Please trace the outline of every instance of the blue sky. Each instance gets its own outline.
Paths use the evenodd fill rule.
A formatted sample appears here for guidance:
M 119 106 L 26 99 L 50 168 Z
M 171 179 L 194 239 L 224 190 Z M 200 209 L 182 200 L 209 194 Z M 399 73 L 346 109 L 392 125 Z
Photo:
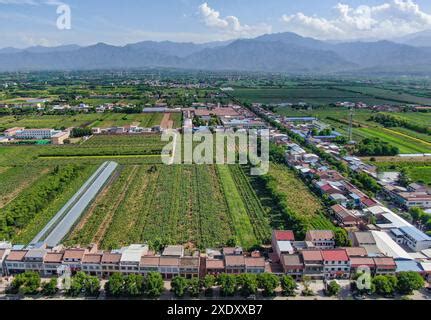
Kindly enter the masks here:
M 58 16 L 56 10 L 61 0 L 0 0 L 0 47 L 26 47 L 34 45 L 50 46 L 74 43 L 85 45 L 101 42 L 119 45 L 146 40 L 162 40 L 202 42 L 252 37 L 266 33 L 290 31 L 317 38 L 338 40 L 390 38 L 424 30 L 431 29 L 431 1 L 427 0 L 255 0 L 125 0 L 118 1 L 86 0 L 66 0 L 62 3 L 69 5 L 71 9 L 71 30 L 59 30 L 56 25 Z

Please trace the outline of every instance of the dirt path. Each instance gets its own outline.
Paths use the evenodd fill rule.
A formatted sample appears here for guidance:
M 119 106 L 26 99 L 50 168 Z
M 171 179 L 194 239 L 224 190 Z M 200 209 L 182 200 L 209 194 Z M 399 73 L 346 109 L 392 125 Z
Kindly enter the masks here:
M 161 128 L 164 129 L 172 129 L 173 127 L 173 120 L 169 119 L 171 118 L 171 114 L 169 113 L 165 113 L 161 122 Z
M 113 218 L 114 214 L 124 199 L 129 188 L 131 184 L 132 179 L 134 178 L 139 167 L 135 165 L 130 173 L 124 186 L 124 188 L 121 192 L 120 195 L 112 209 L 105 217 L 103 221 L 102 221 L 98 230 L 94 236 L 91 243 L 95 243 L 99 245 L 103 238 Z

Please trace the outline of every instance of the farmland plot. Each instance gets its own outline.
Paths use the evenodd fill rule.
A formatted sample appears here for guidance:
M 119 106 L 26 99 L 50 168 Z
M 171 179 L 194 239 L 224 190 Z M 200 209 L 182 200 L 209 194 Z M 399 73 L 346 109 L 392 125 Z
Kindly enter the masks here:
M 180 243 L 196 246 L 200 248 L 223 245 L 233 237 L 232 224 L 224 196 L 219 183 L 217 174 L 213 166 L 182 165 L 175 166 L 149 165 L 125 165 L 120 174 L 105 191 L 99 196 L 67 239 L 66 244 L 78 244 L 98 243 L 104 248 L 114 248 L 132 243 L 148 242 L 150 245 Z

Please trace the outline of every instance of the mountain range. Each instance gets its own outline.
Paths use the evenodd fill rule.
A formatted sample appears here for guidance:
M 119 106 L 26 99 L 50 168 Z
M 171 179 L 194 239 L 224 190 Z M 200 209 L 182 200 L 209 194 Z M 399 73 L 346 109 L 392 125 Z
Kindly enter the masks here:
M 431 32 L 390 41 L 362 42 L 358 41 L 339 43 L 332 43 L 305 37 L 292 33 L 283 33 L 269 34 L 250 39 L 242 39 L 224 42 L 213 42 L 203 44 L 147 41 L 121 46 L 116 46 L 100 43 L 89 46 L 68 45 L 55 47 L 31 47 L 26 49 L 6 48 L 0 50 L 0 71 L 72 70 L 113 69 L 124 69 L 158 67 L 193 69 L 219 71 L 224 70 L 274 72 L 281 72 L 295 74 L 350 73 L 383 74 L 431 74 L 431 47 L 426 46 L 429 42 L 422 40 L 423 46 L 418 45 L 420 41 L 429 36 L 431 46 Z

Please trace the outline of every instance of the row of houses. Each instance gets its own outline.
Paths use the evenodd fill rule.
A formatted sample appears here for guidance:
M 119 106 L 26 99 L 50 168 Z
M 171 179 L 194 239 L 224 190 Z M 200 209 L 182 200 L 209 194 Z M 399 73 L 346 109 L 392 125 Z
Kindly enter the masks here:
M 424 253 L 422 258 L 414 259 L 407 254 L 399 255 L 387 249 L 385 241 L 380 241 L 380 232 L 375 236 L 370 232 L 363 232 L 351 233 L 353 247 L 337 248 L 335 244 L 335 234 L 329 230 L 314 230 L 308 231 L 304 241 L 296 241 L 292 231 L 286 231 L 274 230 L 272 236 L 272 242 L 273 254 L 269 256 L 272 264 L 279 265 L 283 273 L 290 275 L 298 280 L 305 276 L 315 279 L 349 279 L 361 271 L 367 270 L 373 275 L 389 274 L 393 275 L 402 271 L 412 271 L 420 273 L 423 277 L 428 277 L 431 273 L 431 262 L 429 252 Z
M 182 245 L 167 246 L 160 254 L 156 254 L 144 244 L 135 244 L 115 250 L 101 251 L 94 245 L 84 248 L 66 248 L 59 246 L 49 249 L 43 244 L 28 248 L 8 243 L 0 243 L 0 274 L 9 276 L 27 271 L 37 271 L 43 276 L 51 276 L 61 274 L 67 269 L 73 273 L 80 271 L 103 278 L 108 277 L 114 273 L 131 274 L 146 274 L 150 272 L 160 272 L 166 280 L 179 275 L 187 278 L 203 276 L 207 274 L 217 275 L 223 273 L 234 274 L 271 272 L 279 275 L 288 274 L 299 280 L 306 276 L 315 279 L 349 279 L 359 271 L 368 268 L 373 275 L 384 274 L 395 274 L 401 271 L 415 271 L 424 276 L 431 275 L 431 250 L 424 251 L 423 259 L 412 259 L 395 249 L 391 250 L 386 248 L 386 242 L 380 240 L 380 234 L 374 235 L 369 232 L 351 233 L 353 247 L 337 248 L 334 233 L 329 230 L 309 230 L 303 241 L 296 241 L 294 233 L 288 230 L 274 230 L 272 236 L 272 252 L 267 252 L 263 255 L 258 250 L 247 254 L 239 247 L 227 247 L 220 249 L 208 249 L 203 253 L 196 251 L 189 255 Z
M 239 248 L 224 248 L 218 255 L 215 250 L 210 250 L 208 255 L 196 251 L 190 255 L 186 255 L 183 245 L 167 246 L 160 255 L 150 251 L 147 245 L 135 244 L 117 250 L 105 251 L 100 250 L 94 245 L 87 248 L 65 248 L 61 246 L 49 249 L 44 244 L 31 248 L 24 248 L 20 246 L 13 246 L 8 243 L 0 243 L 0 275 L 12 275 L 22 273 L 26 271 L 35 271 L 44 276 L 51 276 L 59 274 L 67 268 L 73 273 L 79 271 L 105 278 L 117 272 L 125 274 L 145 274 L 149 272 L 160 272 L 166 280 L 179 275 L 189 278 L 201 276 L 207 274 L 232 273 L 261 273 L 266 271 L 267 261 L 257 252 L 247 255 Z

